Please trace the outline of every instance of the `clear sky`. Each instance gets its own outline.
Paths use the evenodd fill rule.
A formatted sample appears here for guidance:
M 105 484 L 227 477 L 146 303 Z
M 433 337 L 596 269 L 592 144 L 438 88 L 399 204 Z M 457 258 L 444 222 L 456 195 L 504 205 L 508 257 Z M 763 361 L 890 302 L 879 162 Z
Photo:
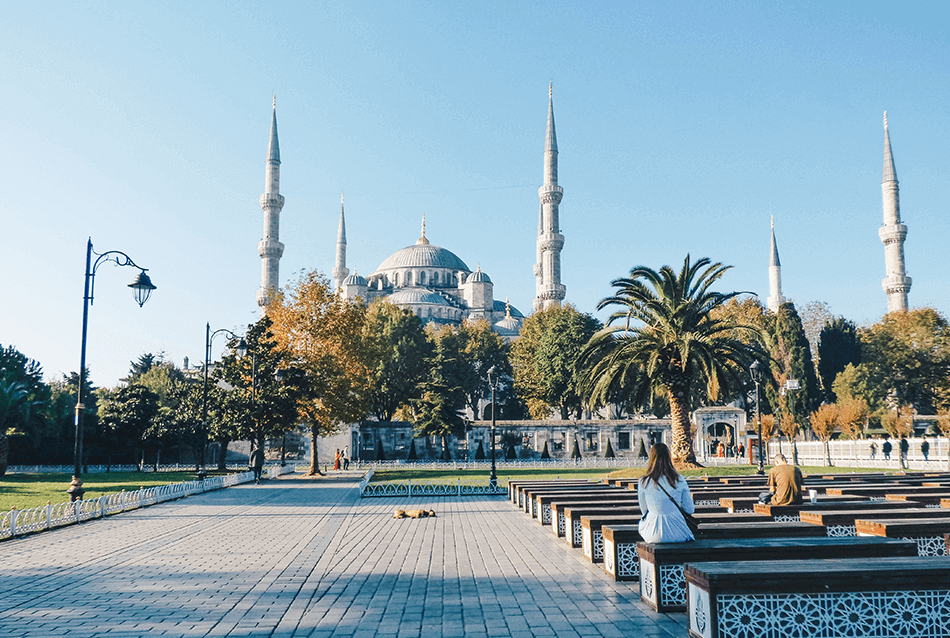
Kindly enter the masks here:
M 329 274 L 333 266 L 340 193 L 346 191 L 348 266 L 367 276 L 388 255 L 416 240 L 424 213 L 429 239 L 492 276 L 496 294 L 528 314 L 534 294 L 535 240 L 549 82 L 553 81 L 560 158 L 562 270 L 569 301 L 588 313 L 612 291 L 609 282 L 636 265 L 680 265 L 687 252 L 735 266 L 720 288 L 768 294 L 769 217 L 774 214 L 786 296 L 800 305 L 817 299 L 860 325 L 878 320 L 885 311 L 883 247 L 880 242 L 883 112 L 887 109 L 900 189 L 912 307 L 931 306 L 950 315 L 950 51 L 948 3 L 582 2 L 51 2 L 5 3 L 0 24 L 0 268 L 0 342 L 40 361 L 49 379 L 79 367 L 85 239 L 91 236 L 97 251 L 122 250 L 147 269 L 158 289 L 140 310 L 126 287 L 137 271 L 101 266 L 90 321 L 88 362 L 94 384 L 112 387 L 140 354 L 163 352 L 175 362 L 202 360 L 205 323 L 240 331 L 259 316 L 254 296 L 260 284 L 261 207 L 272 94 L 276 90 L 282 164 L 281 285 L 310 268 Z

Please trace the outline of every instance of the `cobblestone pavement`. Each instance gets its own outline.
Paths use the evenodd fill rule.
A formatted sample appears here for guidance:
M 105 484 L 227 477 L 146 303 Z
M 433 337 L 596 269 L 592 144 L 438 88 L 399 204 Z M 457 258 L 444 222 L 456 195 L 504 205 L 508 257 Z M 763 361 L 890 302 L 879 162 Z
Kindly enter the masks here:
M 7 638 L 57 636 L 131 638 L 142 636 L 410 637 L 686 636 L 684 614 L 656 614 L 640 603 L 635 584 L 615 583 L 501 497 L 359 499 L 355 478 L 315 479 L 288 478 L 232 488 L 0 543 L 0 636 Z M 437 518 L 395 520 L 390 516 L 395 508 L 434 508 Z

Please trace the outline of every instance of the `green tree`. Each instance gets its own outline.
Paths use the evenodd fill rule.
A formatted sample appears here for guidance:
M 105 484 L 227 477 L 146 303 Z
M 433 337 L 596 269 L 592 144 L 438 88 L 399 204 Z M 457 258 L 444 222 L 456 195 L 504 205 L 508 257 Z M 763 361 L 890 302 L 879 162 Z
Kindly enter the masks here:
M 9 462 L 9 434 L 15 434 L 30 437 L 43 427 L 44 417 L 43 407 L 48 403 L 50 396 L 49 388 L 42 382 L 42 368 L 38 362 L 28 358 L 11 346 L 5 347 L 0 346 L 0 478 L 4 475 Z
M 127 386 L 109 390 L 100 390 L 99 420 L 106 442 L 106 455 L 125 452 L 125 458 L 136 459 L 136 450 L 141 446 L 147 430 L 154 425 L 154 421 L 159 411 L 159 396 L 141 384 L 133 383 Z
M 448 436 L 462 436 L 468 423 L 463 414 L 466 404 L 466 389 L 464 384 L 470 379 L 470 367 L 463 354 L 466 339 L 460 329 L 446 325 L 439 328 L 428 328 L 428 333 L 434 344 L 434 354 L 428 380 L 424 383 L 422 397 L 413 403 L 415 417 L 414 428 L 417 436 L 436 436 L 442 438 L 442 458 L 447 461 L 450 455 L 448 444 Z
M 374 352 L 372 389 L 369 395 L 370 412 L 381 421 L 391 421 L 397 410 L 419 396 L 421 385 L 426 379 L 433 347 L 427 337 L 421 321 L 414 313 L 383 300 L 376 300 L 369 306 L 364 331 L 364 337 Z
M 810 414 L 822 403 L 822 396 L 811 354 L 811 349 L 802 324 L 794 305 L 789 302 L 781 305 L 776 314 L 773 337 L 774 343 L 771 366 L 772 375 L 778 387 L 768 382 L 765 386 L 765 394 L 773 409 L 781 412 L 781 431 L 792 440 L 796 455 L 797 451 L 794 440 L 798 430 L 808 426 L 810 422 Z M 781 388 L 790 378 L 799 381 L 799 389 L 785 391 Z M 794 421 L 789 421 L 783 417 L 787 414 L 794 416 Z
M 714 400 L 722 393 L 742 386 L 748 365 L 758 354 L 738 337 L 756 332 L 756 328 L 714 318 L 713 311 L 740 293 L 720 293 L 709 290 L 730 267 L 703 258 L 692 263 L 688 254 L 679 273 L 667 265 L 656 271 L 642 265 L 632 269 L 628 277 L 614 280 L 615 294 L 602 300 L 597 307 L 621 306 L 611 316 L 606 327 L 591 339 L 581 358 L 584 396 L 591 405 L 605 400 L 612 387 L 619 383 L 628 388 L 637 405 L 645 405 L 656 391 L 665 391 L 670 405 L 672 427 L 672 452 L 674 460 L 679 466 L 695 465 L 689 410 L 691 393 L 698 391 L 703 399 Z
M 838 317 L 824 325 L 820 332 L 818 344 L 818 360 L 817 369 L 826 402 L 836 402 L 837 398 L 833 387 L 836 377 L 849 365 L 859 365 L 861 357 L 860 346 L 856 325 L 843 317 Z
M 511 346 L 511 357 L 515 390 L 525 402 L 532 417 L 538 419 L 547 418 L 552 409 L 557 409 L 562 419 L 567 419 L 571 413 L 579 414 L 582 404 L 579 386 L 578 360 L 587 342 L 603 325 L 591 315 L 580 312 L 570 304 L 562 306 L 555 306 L 535 313 L 524 321 L 520 336 Z
M 489 323 L 484 320 L 463 323 L 458 329 L 461 340 L 461 356 L 466 368 L 462 370 L 461 384 L 468 406 L 471 410 L 474 418 L 478 418 L 478 408 L 481 401 L 491 397 L 491 389 L 488 382 L 487 370 L 494 368 L 497 376 L 496 387 L 496 403 L 502 418 L 512 418 L 506 408 L 514 401 L 513 376 L 511 364 L 508 354 L 508 345 L 503 338 L 493 332 Z

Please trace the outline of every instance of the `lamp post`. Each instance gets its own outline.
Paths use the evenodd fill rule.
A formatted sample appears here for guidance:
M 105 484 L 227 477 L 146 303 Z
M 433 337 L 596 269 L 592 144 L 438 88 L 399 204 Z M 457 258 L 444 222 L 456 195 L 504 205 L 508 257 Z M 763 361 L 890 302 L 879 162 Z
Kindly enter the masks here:
M 77 404 L 75 410 L 75 427 L 74 472 L 72 481 L 68 490 L 72 500 L 81 499 L 85 490 L 82 487 L 82 457 L 84 400 L 88 318 L 89 308 L 94 302 L 94 280 L 97 269 L 102 263 L 111 262 L 118 266 L 129 266 L 139 269 L 138 276 L 127 286 L 133 289 L 135 301 L 142 307 L 149 297 L 152 290 L 156 289 L 146 273 L 146 269 L 137 265 L 125 253 L 118 251 L 108 251 L 102 254 L 94 253 L 91 238 L 89 238 L 87 244 L 83 304 L 83 314 L 81 348 L 81 355 L 78 380 Z M 96 255 L 95 261 L 91 258 Z
M 497 381 L 496 367 L 492 365 L 487 372 L 489 382 L 491 389 L 491 426 L 490 433 L 491 471 L 489 481 L 491 489 L 497 488 L 496 462 L 495 457 L 495 437 L 496 413 L 495 393 Z
M 228 334 L 233 339 L 239 339 L 238 335 L 227 329 L 222 328 L 212 332 L 210 330 L 210 323 L 206 323 L 205 356 L 203 386 L 202 428 L 200 444 L 200 460 L 196 458 L 196 471 L 199 471 L 199 464 L 204 464 L 208 427 L 208 397 L 209 373 L 211 354 L 211 349 L 214 337 L 222 333 Z M 241 347 L 239 343 L 236 350 Z M 241 343 L 245 343 L 242 338 Z M 246 343 L 244 347 L 246 351 Z
M 764 475 L 763 443 L 762 440 L 762 428 L 760 410 L 759 389 L 762 373 L 762 364 L 757 360 L 750 365 L 750 373 L 755 384 L 755 388 L 756 396 L 755 400 L 756 408 L 756 419 L 758 430 L 758 467 L 757 474 Z

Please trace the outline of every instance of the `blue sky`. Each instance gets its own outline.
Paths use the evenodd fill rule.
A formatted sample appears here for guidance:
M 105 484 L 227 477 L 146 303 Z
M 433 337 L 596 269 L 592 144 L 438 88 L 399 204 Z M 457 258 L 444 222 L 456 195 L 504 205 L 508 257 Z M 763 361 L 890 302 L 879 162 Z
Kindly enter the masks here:
M 97 251 L 123 250 L 148 271 L 159 289 L 141 310 L 126 288 L 135 271 L 100 267 L 90 319 L 89 366 L 96 385 L 113 386 L 139 354 L 163 351 L 174 362 L 203 357 L 204 324 L 238 330 L 258 317 L 260 209 L 272 92 L 277 93 L 282 165 L 281 284 L 307 268 L 329 273 L 333 263 L 340 192 L 346 192 L 349 267 L 367 275 L 389 254 L 415 241 L 425 213 L 428 238 L 491 275 L 496 293 L 527 313 L 533 300 L 535 243 L 548 84 L 553 81 L 560 161 L 563 278 L 569 301 L 587 312 L 612 291 L 608 283 L 636 265 L 680 265 L 687 252 L 733 265 L 721 288 L 768 294 L 769 216 L 774 214 L 786 296 L 800 305 L 817 300 L 860 324 L 876 321 L 885 312 L 883 247 L 880 242 L 883 111 L 887 109 L 908 238 L 905 246 L 912 307 L 931 306 L 950 315 L 950 267 L 948 257 L 950 182 L 950 5 L 943 3 L 689 3 L 429 2 L 249 3 L 178 3 L 55 2 L 7 4 L 0 26 L 0 183 L 1 341 L 42 362 L 48 378 L 78 368 L 85 241 L 91 235 Z

